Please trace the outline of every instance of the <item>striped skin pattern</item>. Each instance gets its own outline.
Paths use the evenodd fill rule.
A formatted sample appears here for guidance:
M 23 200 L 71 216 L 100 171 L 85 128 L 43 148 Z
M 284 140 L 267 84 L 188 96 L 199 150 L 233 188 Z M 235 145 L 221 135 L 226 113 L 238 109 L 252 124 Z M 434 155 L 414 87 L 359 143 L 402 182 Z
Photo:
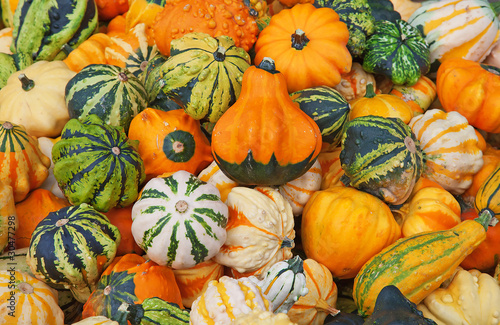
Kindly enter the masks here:
M 65 90 L 65 98 L 70 117 L 73 118 L 83 119 L 92 114 L 96 114 L 106 123 L 113 126 L 122 126 L 126 133 L 132 120 L 136 115 L 147 107 L 147 96 L 146 91 L 141 81 L 130 72 L 124 68 L 107 64 L 92 64 L 85 67 L 72 78 L 67 84 Z
M 65 55 L 61 48 L 65 44 L 75 48 L 92 34 L 96 30 L 98 23 L 98 19 L 97 8 L 94 0 L 56 0 L 52 1 L 36 0 L 32 1 L 28 0 L 20 0 L 13 18 L 13 41 L 11 47 L 12 53 L 21 52 L 31 54 L 35 60 L 46 60 L 63 59 Z
M 215 123 L 220 117 L 237 99 L 241 90 L 241 84 L 244 71 L 250 66 L 250 56 L 242 48 L 236 47 L 232 38 L 225 36 L 215 38 L 203 33 L 191 33 L 171 42 L 171 50 L 169 59 L 162 65 L 160 73 L 163 85 L 162 91 L 171 99 L 182 104 L 187 114 L 198 120 L 205 118 Z
M 418 141 L 409 127 L 400 118 L 387 118 L 369 115 L 353 119 L 347 125 L 342 141 L 342 150 L 340 154 L 341 166 L 345 173 L 340 180 L 345 184 L 367 192 L 383 200 L 387 203 L 395 205 L 405 202 L 411 193 L 416 182 L 419 178 L 423 169 L 423 154 Z
M 12 250 L 15 246 L 15 232 L 18 228 L 19 222 L 16 211 L 14 197 L 12 187 L 6 184 L 1 179 L 0 184 L 0 254 L 9 246 L 8 252 L 12 254 L 13 252 Z M 0 256 L 0 269 L 4 269 L 2 266 L 2 261 L 9 259 L 9 256 L 4 256 L 6 257 Z M 5 269 L 8 269 L 7 264 L 5 264 Z
M 287 314 L 292 322 L 297 323 L 316 325 L 324 324 L 324 320 L 329 313 L 335 314 L 335 309 L 332 307 L 336 305 L 338 288 L 333 280 L 332 274 L 327 267 L 313 259 L 309 258 L 303 261 L 304 272 L 306 279 L 306 286 L 309 292 L 304 296 L 300 297 L 294 305 L 290 309 Z
M 64 315 L 57 301 L 57 292 L 45 283 L 25 273 L 17 271 L 0 270 L 0 311 L 0 324 L 39 324 L 64 325 Z M 14 305 L 10 301 L 15 301 Z M 16 278 L 13 281 L 12 277 Z
M 61 140 L 56 143 L 51 151 L 54 165 L 54 175 L 63 193 L 71 204 L 89 203 L 98 211 L 106 212 L 113 207 L 125 207 L 133 203 L 137 198 L 139 188 L 145 179 L 145 171 L 143 162 L 132 140 L 128 139 L 122 129 L 104 124 L 96 115 L 90 115 L 81 122 L 76 119 L 71 119 L 66 125 L 62 133 Z
M 488 177 L 481 186 L 476 195 L 475 200 L 475 208 L 478 213 L 482 213 L 486 211 L 491 215 L 500 220 L 500 166 L 498 166 Z
M 349 104 L 345 98 L 335 89 L 325 86 L 319 86 L 298 91 L 289 95 L 293 101 L 299 105 L 299 108 L 315 121 L 321 131 L 322 141 L 330 144 L 334 147 L 340 143 L 343 131 L 348 120 L 350 108 Z
M 451 193 L 457 195 L 464 193 L 471 185 L 475 174 L 480 170 L 483 165 L 483 154 L 478 145 L 479 140 L 474 129 L 460 113 L 453 111 L 447 113 L 438 109 L 430 109 L 423 114 L 415 117 L 410 121 L 409 125 L 419 142 L 425 157 L 425 162 L 424 173 L 428 179 L 433 180 Z
M 8 185 L 12 187 L 15 203 L 23 200 L 28 194 L 30 190 L 37 188 L 46 180 L 49 174 L 48 169 L 51 163 L 50 158 L 46 156 L 41 152 L 36 139 L 28 134 L 23 126 L 4 121 L 0 121 L 0 179 Z
M 191 173 L 181 170 L 166 178 L 158 177 L 151 180 L 146 184 L 140 197 L 134 205 L 132 211 L 132 233 L 136 242 L 147 254 L 150 259 L 161 265 L 166 265 L 175 269 L 181 269 L 190 268 L 215 256 L 226 239 L 226 226 L 228 218 L 228 208 L 220 199 L 219 191 L 215 186 L 201 181 Z
M 317 159 L 310 169 L 303 175 L 291 181 L 279 186 L 279 192 L 291 205 L 294 216 L 300 216 L 305 205 L 314 192 L 320 190 L 322 178 L 322 172 L 321 165 Z
M 384 21 L 379 21 L 375 23 L 376 31 L 369 39 L 366 44 L 365 55 L 363 61 L 363 68 L 368 72 L 386 75 L 392 80 L 394 84 L 400 85 L 405 84 L 409 86 L 416 84 L 419 79 L 429 71 L 430 67 L 430 54 L 428 46 L 419 30 L 403 20 L 397 20 L 396 22 Z
M 227 226 L 227 239 L 214 259 L 218 263 L 230 267 L 234 277 L 241 277 L 254 275 L 261 280 L 271 266 L 280 261 L 292 258 L 293 255 L 291 251 L 295 244 L 294 217 L 290 205 L 275 188 L 267 187 L 257 187 L 253 189 L 245 187 L 236 187 L 231 190 L 226 201 L 229 208 L 229 218 Z
M 362 268 L 355 277 L 353 291 L 353 298 L 360 314 L 364 316 L 372 313 L 378 293 L 387 285 L 395 285 L 411 302 L 418 304 L 429 294 L 436 289 L 447 279 L 451 277 L 460 264 L 478 245 L 486 239 L 486 230 L 491 218 L 487 217 L 479 221 L 465 220 L 449 230 L 425 232 L 401 239 L 386 248 L 371 258 Z
M 462 58 L 479 62 L 483 60 L 490 52 L 496 41 L 500 39 L 500 23 L 497 17 L 498 11 L 492 9 L 492 5 L 486 0 L 446 0 L 444 1 L 425 1 L 408 19 L 409 23 L 421 30 L 430 49 L 430 62 L 443 61 L 450 58 Z
M 105 216 L 86 204 L 65 207 L 57 211 L 49 213 L 38 225 L 33 233 L 26 259 L 28 265 L 35 276 L 49 283 L 68 285 L 77 300 L 84 303 L 96 286 L 97 282 L 105 268 L 109 265 L 115 256 L 121 237 L 120 233 L 117 227 L 111 224 Z
M 141 74 L 145 70 L 146 66 L 151 59 L 156 56 L 159 52 L 155 44 L 152 45 L 148 44 L 148 40 L 146 32 L 146 25 L 143 23 L 138 24 L 126 34 L 114 36 L 111 37 L 112 44 L 104 50 L 107 63 L 125 68 L 139 79 Z
M 133 304 L 129 305 L 128 310 L 130 315 L 128 319 L 132 325 L 139 325 L 143 324 L 154 325 L 176 325 L 189 324 L 190 316 L 190 312 L 185 309 L 180 309 L 178 305 L 174 303 L 171 303 L 157 297 L 150 297 L 152 298 L 147 298 L 140 304 Z
M 247 278 L 242 278 L 236 279 L 226 276 L 222 276 L 218 281 L 214 280 L 209 283 L 203 294 L 194 301 L 190 314 L 191 324 L 204 325 L 229 325 L 238 315 L 250 313 L 254 309 L 261 309 L 265 311 L 271 311 L 271 304 L 264 296 L 258 286 Z
M 367 0 L 315 0 L 313 4 L 317 7 L 324 7 L 331 8 L 338 14 L 341 21 L 347 24 L 349 32 L 349 40 L 347 44 L 347 48 L 353 57 L 362 57 L 368 37 L 375 32 L 375 19 L 371 13 L 371 9 Z

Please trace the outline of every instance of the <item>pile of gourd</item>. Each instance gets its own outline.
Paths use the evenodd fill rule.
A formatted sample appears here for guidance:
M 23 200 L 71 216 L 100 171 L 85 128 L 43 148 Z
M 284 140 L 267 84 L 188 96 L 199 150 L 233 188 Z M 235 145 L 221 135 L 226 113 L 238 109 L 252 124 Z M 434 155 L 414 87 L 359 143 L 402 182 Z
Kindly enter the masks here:
M 499 325 L 500 319 L 500 151 L 497 147 L 500 125 L 500 4 L 481 0 L 315 0 L 2 0 L 0 40 L 0 253 L 0 324 L 448 324 Z

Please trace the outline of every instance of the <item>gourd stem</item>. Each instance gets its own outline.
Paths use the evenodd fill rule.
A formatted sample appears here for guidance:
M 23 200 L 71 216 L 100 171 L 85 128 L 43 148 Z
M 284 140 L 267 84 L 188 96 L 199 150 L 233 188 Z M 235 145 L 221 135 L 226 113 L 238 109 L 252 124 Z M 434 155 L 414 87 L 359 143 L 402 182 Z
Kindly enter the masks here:
M 487 71 L 494 74 L 498 76 L 500 76 L 500 68 L 493 66 L 481 63 L 480 66 Z
M 213 54 L 215 60 L 221 62 L 225 60 L 225 55 L 226 49 L 223 47 L 219 45 L 217 49 Z
M 308 44 L 309 40 L 305 34 L 305 32 L 300 29 L 297 29 L 295 32 L 291 37 L 292 47 L 297 50 L 301 50 Z
M 13 128 L 13 124 L 7 121 L 3 123 L 2 126 L 4 129 L 11 130 Z
M 473 219 L 475 221 L 479 223 L 484 227 L 484 228 L 486 232 L 489 226 L 494 226 L 498 223 L 498 219 L 494 218 L 494 214 L 490 209 L 486 208 L 482 210 L 481 210 L 477 218 Z
M 61 46 L 61 50 L 67 55 L 73 51 L 73 48 L 71 47 L 66 43 Z
M 123 82 L 127 82 L 128 80 L 128 76 L 125 74 L 127 73 L 121 72 L 118 75 L 118 79 Z
M 29 79 L 24 73 L 21 73 L 18 77 L 22 84 L 22 88 L 24 91 L 28 91 L 32 89 L 33 88 L 35 84 L 33 80 Z
M 294 241 L 285 236 L 283 240 L 280 248 L 291 247 L 293 246 Z
M 286 261 L 289 265 L 289 269 L 293 271 L 295 273 L 301 273 L 304 271 L 303 266 L 303 262 L 300 256 L 296 255 L 296 256 Z
M 260 63 L 258 64 L 257 68 L 262 69 L 268 72 L 273 74 L 278 72 L 276 69 L 274 60 L 268 57 L 264 57 Z
M 368 82 L 366 86 L 366 92 L 365 97 L 368 98 L 372 98 L 376 96 L 374 89 L 374 86 L 372 82 Z
M 316 303 L 315 308 L 326 312 L 332 315 L 333 316 L 335 316 L 340 313 L 340 310 L 337 309 L 329 305 L 328 304 L 326 301 L 320 298 L 319 298 Z

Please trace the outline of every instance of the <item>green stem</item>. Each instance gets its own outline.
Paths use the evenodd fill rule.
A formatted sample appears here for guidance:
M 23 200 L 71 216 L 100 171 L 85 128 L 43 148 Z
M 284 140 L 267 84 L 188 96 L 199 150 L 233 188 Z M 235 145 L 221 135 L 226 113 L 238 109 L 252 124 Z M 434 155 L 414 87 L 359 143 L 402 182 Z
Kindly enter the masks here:
M 494 226 L 498 223 L 498 219 L 494 218 L 494 214 L 490 209 L 486 208 L 482 210 L 481 210 L 477 218 L 473 220 L 479 223 L 484 227 L 484 228 L 486 232 L 489 226 Z
M 372 82 L 368 82 L 366 86 L 366 92 L 365 97 L 368 98 L 372 98 L 376 96 L 376 94 L 374 90 L 374 86 Z
M 26 91 L 27 91 L 31 90 L 34 86 L 35 85 L 34 81 L 30 79 L 23 73 L 21 73 L 18 77 L 22 84 L 22 89 Z
M 61 50 L 67 55 L 73 51 L 73 48 L 71 47 L 66 43 L 67 44 L 62 45 Z

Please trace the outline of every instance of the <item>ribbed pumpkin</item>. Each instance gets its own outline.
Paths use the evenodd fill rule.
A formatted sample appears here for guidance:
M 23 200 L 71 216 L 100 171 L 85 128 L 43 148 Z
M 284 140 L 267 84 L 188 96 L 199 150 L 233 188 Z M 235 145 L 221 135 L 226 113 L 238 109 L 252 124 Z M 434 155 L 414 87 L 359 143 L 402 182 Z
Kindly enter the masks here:
M 193 32 L 197 32 L 206 33 L 214 37 L 222 35 L 226 35 L 234 40 L 235 46 L 240 47 L 247 51 L 251 49 L 257 39 L 259 31 L 255 19 L 251 15 L 243 0 L 166 0 L 163 9 L 156 15 L 153 27 L 155 41 L 161 53 L 168 56 L 170 55 L 170 44 L 172 40 L 180 38 L 184 35 Z
M 444 61 L 451 58 L 461 58 L 481 62 L 490 51 L 493 45 L 500 38 L 500 23 L 497 17 L 500 9 L 499 3 L 491 4 L 485 0 L 467 0 L 463 1 L 452 0 L 432 1 L 424 2 L 408 19 L 409 23 L 421 30 L 430 48 L 430 63 Z
M 309 324 L 312 325 L 322 325 L 327 315 L 338 313 L 338 310 L 335 309 L 337 300 L 337 286 L 333 280 L 331 273 L 327 267 L 310 258 L 303 261 L 303 267 L 306 279 L 306 286 L 309 292 L 304 296 L 300 297 L 287 313 L 291 321 L 301 325 Z
M 131 121 L 135 115 L 147 107 L 147 97 L 145 89 L 141 81 L 130 72 L 123 68 L 107 64 L 93 64 L 85 67 L 72 78 L 68 82 L 65 89 L 65 99 L 70 118 L 85 119 L 88 115 L 95 114 L 108 124 L 114 126 L 121 126 L 127 133 Z
M 427 178 L 435 181 L 453 194 L 462 194 L 472 183 L 473 175 L 479 171 L 483 164 L 482 152 L 478 147 L 478 138 L 473 127 L 468 124 L 467 119 L 457 112 L 451 112 L 447 113 L 438 109 L 430 109 L 423 114 L 417 116 L 412 119 L 409 125 L 416 137 L 419 141 L 423 152 L 425 156 L 425 164 L 424 173 Z
M 240 94 L 242 77 L 244 72 L 250 65 L 250 55 L 240 47 L 236 46 L 234 41 L 230 37 L 223 35 L 215 38 L 205 33 L 189 33 L 178 39 L 172 40 L 169 58 L 161 66 L 159 73 L 161 85 L 161 90 L 170 99 L 182 106 L 187 114 L 198 120 L 205 118 L 214 124 L 220 117 L 236 100 Z
M 239 315 L 249 313 L 256 309 L 260 309 L 266 311 L 271 311 L 271 304 L 263 295 L 259 287 L 247 278 L 236 279 L 224 276 L 217 280 L 211 281 L 201 296 L 194 301 L 190 314 L 190 324 L 230 324 L 232 320 Z
M 198 264 L 192 268 L 184 269 L 173 269 L 177 285 L 178 284 L 182 298 L 182 302 L 185 307 L 191 308 L 192 304 L 204 291 L 210 281 L 217 280 L 224 275 L 224 266 L 212 260 L 208 260 Z
M 311 258 L 324 265 L 331 271 L 333 276 L 340 279 L 354 278 L 363 265 L 367 261 L 380 251 L 400 238 L 401 232 L 399 225 L 395 221 L 389 208 L 384 202 L 370 194 L 363 192 L 351 187 L 343 187 L 338 186 L 315 192 L 306 205 L 302 214 L 301 233 L 302 246 L 307 257 Z M 357 254 L 352 254 L 353 250 Z M 329 239 L 325 240 L 326 235 Z
M 147 95 L 148 107 L 162 110 L 167 111 L 177 109 L 183 108 L 178 104 L 166 96 L 164 92 L 161 91 L 162 85 L 162 79 L 160 74 L 161 70 L 161 66 L 167 61 L 167 57 L 159 53 L 154 57 L 150 59 L 145 69 L 140 76 L 140 80 L 144 83 Z
M 81 122 L 76 119 L 71 119 L 66 125 L 62 133 L 61 139 L 53 146 L 52 155 L 54 166 L 54 175 L 65 196 L 71 204 L 89 203 L 98 210 L 105 212 L 116 206 L 124 207 L 133 203 L 137 199 L 139 187 L 145 179 L 144 164 L 136 148 L 136 142 L 128 139 L 121 128 L 107 125 L 96 115 L 92 114 L 87 117 Z
M 54 212 L 70 205 L 67 201 L 56 196 L 49 191 L 44 189 L 38 188 L 31 192 L 26 199 L 16 205 L 16 212 L 19 220 L 22 225 L 16 232 L 15 239 L 15 244 L 16 248 L 20 248 L 29 247 L 31 237 L 38 223 L 44 219 L 50 212 Z
M 408 124 L 413 117 L 413 111 L 409 105 L 403 100 L 395 96 L 387 94 L 375 94 L 373 84 L 369 83 L 366 87 L 366 92 L 364 97 L 357 98 L 349 103 L 351 107 L 349 115 L 349 119 L 354 119 L 357 117 L 371 115 L 386 117 L 397 118 L 401 119 L 404 123 Z
M 116 257 L 113 261 L 106 269 L 97 283 L 96 288 L 86 302 L 83 309 L 82 318 L 84 318 L 101 315 L 113 319 L 118 315 L 118 310 L 123 303 L 134 304 L 140 304 L 147 298 L 156 297 L 176 304 L 183 308 L 180 292 L 178 287 L 172 270 L 165 266 L 160 266 L 152 261 L 135 254 L 128 254 L 120 257 Z
M 210 144 L 200 127 L 200 122 L 192 118 L 181 109 L 169 111 L 163 111 L 151 108 L 147 108 L 136 116 L 131 122 L 128 135 L 130 140 L 139 140 L 138 151 L 144 163 L 145 171 L 148 179 L 155 177 L 165 172 L 175 172 L 180 170 L 184 170 L 194 174 L 198 174 L 203 169 L 213 161 Z
M 62 61 L 40 61 L 10 75 L 6 85 L 0 91 L 0 120 L 9 121 L 13 123 L 23 125 L 28 133 L 33 136 L 57 137 L 70 117 L 64 99 L 64 88 L 70 79 L 74 77 L 75 73 L 68 68 Z
M 395 205 L 403 203 L 409 196 L 423 169 L 423 154 L 419 142 L 409 127 L 400 118 L 389 118 L 370 115 L 358 117 L 348 122 L 342 141 L 342 150 L 340 154 L 341 167 L 345 172 L 341 180 L 345 184 L 366 191 L 382 199 L 387 203 Z
M 0 180 L 13 188 L 14 197 L 15 203 L 23 200 L 31 190 L 40 186 L 48 176 L 48 169 L 50 166 L 50 159 L 40 151 L 36 138 L 28 134 L 23 126 L 14 124 L 7 121 L 0 121 L 0 161 L 2 161 L 0 168 Z
M 299 105 L 300 109 L 313 119 L 320 129 L 322 137 L 322 141 L 328 143 L 331 147 L 335 147 L 340 143 L 343 131 L 348 120 L 349 112 L 351 108 L 346 99 L 336 90 L 327 86 L 318 86 L 297 91 L 289 94 L 293 101 Z
M 469 124 L 486 132 L 499 133 L 500 129 L 500 68 L 478 63 L 471 60 L 459 59 L 450 59 L 444 61 L 439 67 L 436 79 L 437 93 L 442 106 L 447 112 L 456 111 L 464 116 L 468 120 Z
M 91 64 L 106 64 L 105 49 L 111 45 L 111 38 L 107 34 L 103 33 L 95 33 L 82 43 L 76 48 L 68 53 L 66 58 L 62 61 L 74 72 L 79 72 L 85 67 Z
M 67 285 L 78 301 L 85 302 L 95 288 L 101 274 L 114 258 L 121 238 L 119 230 L 109 222 L 107 218 L 87 204 L 65 207 L 50 213 L 39 223 L 33 232 L 26 260 L 33 274 L 48 283 Z
M 388 94 L 394 95 L 404 100 L 411 108 L 414 114 L 415 115 L 423 113 L 429 108 L 436 98 L 437 94 L 437 88 L 435 83 L 429 78 L 425 76 L 421 76 L 417 83 L 412 86 L 402 85 L 394 85 Z
M 255 45 L 255 64 L 259 64 L 265 57 L 270 57 L 275 61 L 276 69 L 285 75 L 288 92 L 293 92 L 317 86 L 324 86 L 334 87 L 341 81 L 341 74 L 351 71 L 352 57 L 346 47 L 349 37 L 349 33 L 345 24 L 339 20 L 338 14 L 330 8 L 316 8 L 311 4 L 298 4 L 289 9 L 285 9 L 272 17 L 269 25 L 261 32 Z
M 291 207 L 287 201 L 279 194 L 278 190 L 268 187 L 247 188 L 238 186 L 232 189 L 226 201 L 229 211 L 228 223 L 226 227 L 227 239 L 214 259 L 218 263 L 230 267 L 234 277 L 243 277 L 253 275 L 261 279 L 274 263 L 291 258 L 295 235 L 294 224 L 294 218 Z
M 17 216 L 12 188 L 11 186 L 7 185 L 2 181 L 0 181 L 0 252 L 3 252 L 6 247 L 9 252 L 15 249 L 15 242 L 14 235 L 18 230 L 19 223 Z
M 281 185 L 302 175 L 311 167 L 320 151 L 322 143 L 321 133 L 316 123 L 294 103 L 287 92 L 285 76 L 275 69 L 273 60 L 267 58 L 257 66 L 252 66 L 244 72 L 242 84 L 242 91 L 235 104 L 229 108 L 217 122 L 212 132 L 212 153 L 221 170 L 230 178 L 242 185 Z
M 190 268 L 211 258 L 218 253 L 226 238 L 226 226 L 228 218 L 228 208 L 220 199 L 219 190 L 213 185 L 203 182 L 191 173 L 181 170 L 168 177 L 157 177 L 150 180 L 144 187 L 139 198 L 134 204 L 132 211 L 132 233 L 137 244 L 147 253 L 149 258 L 159 264 L 178 269 Z
M 27 324 L 40 325 L 44 324 L 59 325 L 64 325 L 64 315 L 57 301 L 57 292 L 42 281 L 34 278 L 27 274 L 22 272 L 16 271 L 14 266 L 9 270 L 0 270 L 0 295 L 1 299 L 0 306 L 0 323 L 5 324 Z

